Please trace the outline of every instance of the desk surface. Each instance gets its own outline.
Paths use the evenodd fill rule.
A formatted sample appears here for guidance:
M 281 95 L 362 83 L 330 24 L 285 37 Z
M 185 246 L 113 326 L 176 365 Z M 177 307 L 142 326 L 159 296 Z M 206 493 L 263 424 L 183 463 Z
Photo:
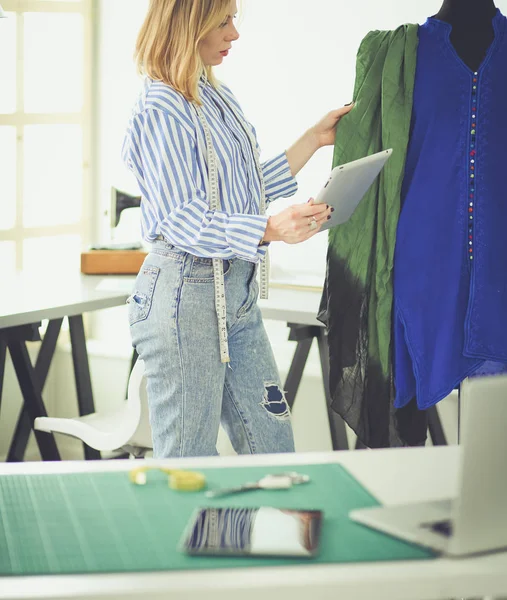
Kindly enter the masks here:
M 134 276 L 93 276 L 60 274 L 60 273 L 31 274 L 22 273 L 4 284 L 4 289 L 10 293 L 0 295 L 0 329 L 39 322 L 44 319 L 54 319 L 117 306 L 124 304 L 133 286 Z M 258 301 L 264 318 L 307 325 L 323 326 L 316 318 L 322 293 L 308 289 L 285 289 L 271 287 L 269 300 Z
M 454 597 L 505 596 L 507 591 L 507 553 L 469 559 L 442 559 L 375 564 L 299 566 L 211 571 L 185 572 L 48 577 L 4 578 L 0 585 L 0 600 L 54 599 L 99 600 L 142 598 L 146 600 L 160 600 L 164 598 L 191 600 L 260 600 L 306 600 L 310 597 L 320 600 L 372 600 L 437 600 Z M 334 462 L 342 464 L 384 504 L 391 505 L 408 502 L 442 499 L 456 494 L 459 456 L 460 449 L 456 447 L 426 448 L 281 455 L 264 455 L 167 461 L 171 465 L 183 468 L 201 468 L 217 466 L 266 465 L 280 465 Z M 0 474 L 124 470 L 132 467 L 132 461 L 80 462 L 0 464 Z
M 9 293 L 0 294 L 0 329 L 39 322 L 44 319 L 54 319 L 66 316 L 72 316 L 121 305 L 125 302 L 129 294 L 127 285 L 132 285 L 132 278 L 126 278 L 122 285 L 102 287 L 101 284 L 104 278 L 99 276 L 70 275 L 54 272 L 55 273 L 33 274 L 22 273 L 5 283 L 2 288 Z
M 314 325 L 323 327 L 323 324 L 316 318 L 321 300 L 322 292 L 311 289 L 289 289 L 272 286 L 269 291 L 269 300 L 259 300 L 259 304 L 264 318 L 269 319 L 285 321 L 285 322 L 306 325 Z

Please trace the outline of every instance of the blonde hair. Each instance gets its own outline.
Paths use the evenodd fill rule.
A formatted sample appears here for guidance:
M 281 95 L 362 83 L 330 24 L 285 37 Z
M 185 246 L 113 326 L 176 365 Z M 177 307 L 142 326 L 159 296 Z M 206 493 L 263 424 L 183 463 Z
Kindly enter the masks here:
M 198 89 L 198 81 L 202 73 L 205 72 L 209 82 L 217 88 L 218 84 L 211 67 L 203 64 L 199 51 L 200 42 L 215 28 L 225 21 L 230 7 L 230 0 L 150 0 L 148 12 L 137 39 L 135 54 L 138 70 L 142 74 L 171 86 L 182 94 L 188 100 L 201 104 Z

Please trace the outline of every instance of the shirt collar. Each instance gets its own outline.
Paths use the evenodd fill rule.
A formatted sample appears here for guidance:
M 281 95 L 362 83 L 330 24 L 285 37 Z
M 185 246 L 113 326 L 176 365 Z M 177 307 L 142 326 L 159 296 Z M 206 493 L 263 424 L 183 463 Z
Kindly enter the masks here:
M 207 71 L 203 71 L 200 77 L 198 82 L 199 86 L 204 87 L 208 82 L 208 78 L 206 72 Z

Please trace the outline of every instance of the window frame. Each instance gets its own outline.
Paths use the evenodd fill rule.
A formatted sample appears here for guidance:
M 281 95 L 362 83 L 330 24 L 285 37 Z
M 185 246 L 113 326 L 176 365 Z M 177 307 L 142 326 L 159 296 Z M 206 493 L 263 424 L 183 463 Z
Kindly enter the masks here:
M 93 26 L 94 0 L 69 1 L 27 0 L 1 0 L 4 13 L 16 13 L 16 108 L 14 113 L 0 113 L 0 126 L 15 126 L 16 136 L 16 214 L 14 226 L 10 229 L 0 230 L 0 242 L 10 241 L 15 243 L 15 271 L 23 270 L 23 242 L 27 239 L 72 234 L 81 236 L 82 247 L 89 244 L 95 229 L 93 223 L 93 169 L 92 160 L 93 138 L 93 89 L 94 57 L 94 33 Z M 23 58 L 24 38 L 24 14 L 29 12 L 48 13 L 77 13 L 82 15 L 84 24 L 83 105 L 80 112 L 72 113 L 24 113 L 24 62 Z M 23 210 L 25 165 L 24 164 L 24 126 L 39 125 L 62 125 L 70 124 L 80 126 L 82 131 L 83 181 L 81 217 L 77 223 L 31 227 L 23 226 Z

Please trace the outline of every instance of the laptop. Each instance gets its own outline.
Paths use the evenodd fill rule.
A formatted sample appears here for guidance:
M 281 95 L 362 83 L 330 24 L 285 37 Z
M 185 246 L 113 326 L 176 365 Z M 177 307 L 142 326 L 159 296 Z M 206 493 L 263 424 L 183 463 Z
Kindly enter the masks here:
M 405 505 L 353 510 L 349 515 L 352 520 L 372 528 L 449 556 L 458 557 L 507 550 L 507 376 L 501 376 L 468 379 L 461 385 L 461 400 L 463 408 L 463 442 L 459 478 L 459 496 L 450 500 Z

